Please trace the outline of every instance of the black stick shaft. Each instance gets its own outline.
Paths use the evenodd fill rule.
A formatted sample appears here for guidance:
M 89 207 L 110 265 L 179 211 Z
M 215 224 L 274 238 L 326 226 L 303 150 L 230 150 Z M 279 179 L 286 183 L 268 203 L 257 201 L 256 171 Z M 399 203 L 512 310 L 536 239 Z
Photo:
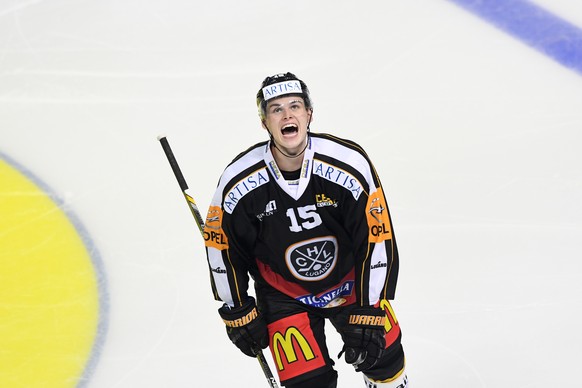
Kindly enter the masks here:
M 278 384 L 271 371 L 263 353 L 262 350 L 257 348 L 253 350 L 260 365 L 263 371 L 268 383 L 271 388 L 279 388 Z
M 203 237 L 204 235 L 204 221 L 200 213 L 194 198 L 187 193 L 188 186 L 177 161 L 166 137 L 159 137 L 158 139 L 160 142 L 168 160 L 171 167 L 182 191 L 185 199 L 188 204 L 191 211 L 194 217 L 200 232 Z
M 160 137 L 159 140 L 168 160 L 171 167 L 177 180 L 182 191 L 188 190 L 188 186 L 182 173 L 175 157 L 166 137 Z
M 186 193 L 188 186 L 166 137 L 158 137 L 158 138 L 169 162 L 172 169 L 186 200 L 198 226 L 202 235 L 203 235 L 204 223 L 203 219 L 192 196 Z M 253 350 L 270 387 L 273 388 L 279 388 L 277 382 L 272 373 L 261 349 L 257 348 Z

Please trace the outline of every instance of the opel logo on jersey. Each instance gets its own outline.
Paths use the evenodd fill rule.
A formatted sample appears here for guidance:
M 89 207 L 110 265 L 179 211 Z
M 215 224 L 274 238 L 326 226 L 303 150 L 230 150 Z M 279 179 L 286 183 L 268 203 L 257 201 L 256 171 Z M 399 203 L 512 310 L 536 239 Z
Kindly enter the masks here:
M 379 187 L 377 191 L 370 193 L 368 200 L 368 211 L 366 216 L 369 228 L 369 241 L 375 243 L 379 243 L 387 240 L 391 238 L 392 234 L 389 216 L 382 189 Z
M 337 240 L 332 236 L 327 236 L 297 243 L 289 247 L 286 252 L 286 262 L 289 269 L 293 276 L 300 280 L 307 281 L 317 281 L 325 278 L 331 273 L 336 264 Z
M 222 228 L 222 221 L 223 213 L 220 207 L 216 206 L 210 206 L 207 215 L 203 233 L 206 247 L 211 247 L 220 250 L 228 249 L 228 239 Z
M 382 205 L 380 198 L 374 198 L 371 202 L 370 208 L 369 209 L 370 215 L 376 219 L 379 224 L 384 223 L 381 219 L 382 213 L 385 209 Z
M 214 208 L 210 208 L 207 214 L 205 226 L 210 229 L 214 229 L 216 230 L 220 229 L 221 225 L 221 210 L 215 207 Z

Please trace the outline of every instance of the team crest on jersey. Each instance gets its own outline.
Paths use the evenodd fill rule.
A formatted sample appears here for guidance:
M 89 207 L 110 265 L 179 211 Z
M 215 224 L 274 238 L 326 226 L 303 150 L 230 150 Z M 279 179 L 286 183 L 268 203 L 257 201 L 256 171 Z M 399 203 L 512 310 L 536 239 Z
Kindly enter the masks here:
M 286 252 L 286 262 L 289 269 L 293 276 L 302 281 L 317 281 L 326 278 L 333 270 L 336 264 L 337 246 L 337 240 L 332 236 L 327 236 L 297 243 L 289 247 Z

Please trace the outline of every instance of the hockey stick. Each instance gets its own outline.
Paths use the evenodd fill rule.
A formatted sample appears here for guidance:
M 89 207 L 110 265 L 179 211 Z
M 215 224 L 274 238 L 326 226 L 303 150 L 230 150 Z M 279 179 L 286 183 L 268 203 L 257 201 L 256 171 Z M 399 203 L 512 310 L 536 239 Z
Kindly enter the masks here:
M 193 197 L 187 193 L 189 189 L 187 184 L 167 139 L 165 136 L 158 136 L 158 139 L 162 147 L 182 192 L 187 203 L 190 209 L 203 238 L 204 236 L 204 222 Z M 256 347 L 252 349 L 258 361 L 270 387 L 273 388 L 279 388 L 276 380 L 273 375 L 261 349 Z

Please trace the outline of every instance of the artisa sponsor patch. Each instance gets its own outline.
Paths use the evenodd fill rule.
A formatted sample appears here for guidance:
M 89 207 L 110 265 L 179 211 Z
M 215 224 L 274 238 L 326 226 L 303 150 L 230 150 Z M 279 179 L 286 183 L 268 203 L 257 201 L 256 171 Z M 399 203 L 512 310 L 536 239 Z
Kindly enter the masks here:
M 227 213 L 232 214 L 236 206 L 241 199 L 253 190 L 269 182 L 270 179 L 266 167 L 264 167 L 256 171 L 237 182 L 225 195 L 223 207 Z
M 353 197 L 357 200 L 363 191 L 363 188 L 360 182 L 354 176 L 343 170 L 319 160 L 314 159 L 313 174 L 317 175 L 325 179 L 341 186 L 350 191 Z

